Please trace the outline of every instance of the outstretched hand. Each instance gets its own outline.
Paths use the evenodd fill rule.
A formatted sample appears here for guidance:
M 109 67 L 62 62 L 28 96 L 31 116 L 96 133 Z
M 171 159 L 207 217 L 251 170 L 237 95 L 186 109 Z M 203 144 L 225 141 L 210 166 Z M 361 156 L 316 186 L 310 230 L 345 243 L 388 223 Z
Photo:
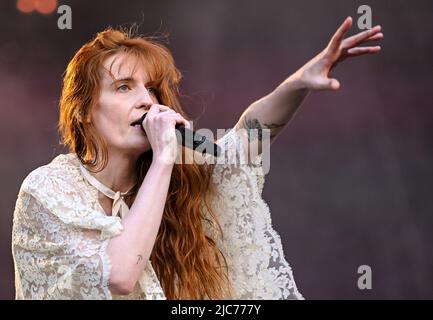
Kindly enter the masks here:
M 348 17 L 334 34 L 326 48 L 318 55 L 299 70 L 302 81 L 308 89 L 323 90 L 337 90 L 341 87 L 339 81 L 335 79 L 329 78 L 329 74 L 336 65 L 346 59 L 363 55 L 377 53 L 381 50 L 381 46 L 370 46 L 360 47 L 360 45 L 370 41 L 376 41 L 383 38 L 383 33 L 381 33 L 381 26 L 376 26 L 372 29 L 361 32 L 353 36 L 344 39 L 345 34 L 352 26 L 352 18 Z

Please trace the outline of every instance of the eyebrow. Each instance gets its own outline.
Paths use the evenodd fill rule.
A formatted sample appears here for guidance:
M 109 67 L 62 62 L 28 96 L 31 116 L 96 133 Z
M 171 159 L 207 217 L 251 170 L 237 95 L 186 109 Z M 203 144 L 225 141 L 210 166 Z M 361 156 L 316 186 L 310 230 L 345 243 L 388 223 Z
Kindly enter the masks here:
M 125 77 L 117 79 L 116 79 L 110 84 L 113 85 L 119 82 L 134 82 L 135 80 L 134 78 L 130 77 Z

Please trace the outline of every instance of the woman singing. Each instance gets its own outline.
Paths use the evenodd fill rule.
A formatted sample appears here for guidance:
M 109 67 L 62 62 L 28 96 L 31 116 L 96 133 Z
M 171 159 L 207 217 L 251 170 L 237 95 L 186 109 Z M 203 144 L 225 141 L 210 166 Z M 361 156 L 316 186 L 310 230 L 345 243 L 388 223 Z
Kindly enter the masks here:
M 331 70 L 343 59 L 380 51 L 380 47 L 358 47 L 362 43 L 381 39 L 380 26 L 343 39 L 353 22 L 349 16 L 336 32 L 326 48 L 269 94 L 249 106 L 234 127 L 216 142 L 228 158 L 248 160 L 239 162 L 178 164 L 176 159 L 187 154 L 186 149 L 176 143 L 175 125 L 182 124 L 191 129 L 190 123 L 179 102 L 178 89 L 181 76 L 168 49 L 155 41 L 110 28 L 102 32 L 79 49 L 67 66 L 60 103 L 59 129 L 63 144 L 69 148 L 70 153 L 58 155 L 49 163 L 31 172 L 22 183 L 14 213 L 12 248 L 15 268 L 16 299 L 302 299 L 294 280 L 291 268 L 285 259 L 279 235 L 272 227 L 269 209 L 261 196 L 264 180 L 262 140 L 264 129 L 269 133 L 270 143 L 281 133 L 311 90 L 339 90 L 339 82 L 328 77 Z M 258 156 L 249 160 L 248 149 L 259 141 Z

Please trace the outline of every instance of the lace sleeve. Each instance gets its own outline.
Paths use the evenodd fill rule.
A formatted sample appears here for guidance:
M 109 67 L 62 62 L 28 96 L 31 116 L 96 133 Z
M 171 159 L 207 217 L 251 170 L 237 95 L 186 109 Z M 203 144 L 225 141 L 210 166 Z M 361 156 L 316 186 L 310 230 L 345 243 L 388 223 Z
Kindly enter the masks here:
M 213 180 L 217 186 L 217 194 L 213 204 L 219 216 L 224 235 L 223 249 L 228 258 L 230 277 L 234 287 L 235 299 L 303 299 L 302 295 L 298 292 L 289 263 L 285 259 L 280 237 L 272 226 L 271 216 L 268 206 L 261 196 L 264 184 L 263 155 L 259 155 L 249 162 L 245 161 L 246 150 L 244 137 L 232 128 L 226 135 L 217 142 L 221 147 L 229 162 L 215 165 Z
M 12 250 L 14 259 L 16 278 L 16 299 L 111 299 L 111 294 L 108 287 L 110 264 L 106 249 L 109 239 L 101 239 L 100 231 L 80 228 L 65 223 L 43 205 L 33 195 L 21 190 L 18 196 L 14 216 L 12 239 Z
M 254 143 L 253 142 L 249 148 L 248 135 L 246 130 L 239 130 L 232 128 L 220 139 L 216 142 L 220 145 L 222 151 L 222 155 L 217 161 L 222 164 L 222 168 L 228 169 L 235 174 L 239 173 L 238 169 L 242 168 L 245 172 L 251 174 L 246 178 L 253 179 L 251 187 L 257 186 L 257 190 L 260 196 L 262 194 L 265 178 L 269 164 L 269 150 L 262 153 L 257 153 L 257 147 L 253 147 Z M 266 163 L 266 169 L 264 166 Z

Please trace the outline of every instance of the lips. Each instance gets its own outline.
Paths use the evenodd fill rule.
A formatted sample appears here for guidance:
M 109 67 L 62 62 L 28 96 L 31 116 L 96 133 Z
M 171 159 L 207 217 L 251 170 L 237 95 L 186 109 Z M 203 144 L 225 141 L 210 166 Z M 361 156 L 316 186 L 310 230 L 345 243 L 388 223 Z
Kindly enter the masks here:
M 141 126 L 142 123 L 147 113 L 147 112 L 145 113 L 139 118 L 134 121 L 129 125 L 134 126 L 138 125 Z
M 142 121 L 141 123 L 140 119 L 138 119 L 136 120 L 129 125 L 133 126 L 140 125 L 141 126 Z

